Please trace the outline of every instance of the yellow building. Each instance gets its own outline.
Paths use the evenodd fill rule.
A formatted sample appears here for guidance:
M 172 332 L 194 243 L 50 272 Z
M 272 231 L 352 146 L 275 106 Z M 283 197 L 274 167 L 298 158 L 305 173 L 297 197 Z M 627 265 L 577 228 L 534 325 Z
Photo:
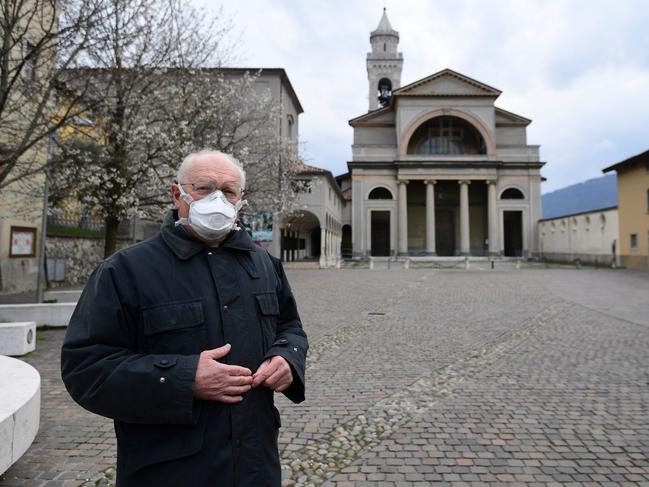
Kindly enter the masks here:
M 618 163 L 603 169 L 604 173 L 616 170 L 617 176 L 619 223 L 619 236 L 620 246 L 619 251 L 621 265 L 628 268 L 643 269 L 649 269 L 649 150 L 643 152 Z

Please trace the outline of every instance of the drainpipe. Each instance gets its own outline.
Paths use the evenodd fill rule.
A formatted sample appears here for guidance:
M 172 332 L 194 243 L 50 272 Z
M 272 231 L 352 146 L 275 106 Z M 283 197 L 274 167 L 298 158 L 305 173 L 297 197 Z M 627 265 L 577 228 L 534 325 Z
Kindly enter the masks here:
M 53 151 L 54 147 L 53 140 L 53 134 L 50 134 L 48 139 L 47 156 L 44 187 L 43 204 L 41 228 L 41 235 L 39 249 L 36 301 L 38 303 L 42 303 L 44 298 L 45 263 L 45 248 L 47 225 L 48 193 L 48 171 L 51 166 L 51 162 L 53 157 Z

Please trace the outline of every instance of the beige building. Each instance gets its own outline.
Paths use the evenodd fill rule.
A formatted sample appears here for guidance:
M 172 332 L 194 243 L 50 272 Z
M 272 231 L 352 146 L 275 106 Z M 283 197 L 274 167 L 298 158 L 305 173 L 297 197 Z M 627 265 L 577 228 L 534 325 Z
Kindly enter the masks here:
M 330 171 L 300 163 L 295 169 L 294 181 L 297 198 L 293 205 L 294 210 L 282 218 L 279 226 L 276 231 L 280 235 L 274 235 L 274 240 L 280 248 L 276 254 L 284 261 L 307 260 L 318 262 L 321 267 L 338 266 L 342 257 L 341 251 L 342 245 L 343 222 L 347 204 L 340 187 Z
M 617 207 L 606 208 L 539 220 L 539 252 L 541 257 L 550 261 L 569 262 L 580 261 L 586 263 L 606 265 L 618 264 L 619 249 L 618 238 L 618 211 Z
M 8 14 L 15 23 L 7 26 L 12 40 L 8 65 L 3 66 L 2 72 L 11 80 L 12 88 L 3 87 L 3 94 L 8 94 L 8 99 L 3 100 L 0 116 L 0 152 L 9 153 L 16 151 L 21 154 L 5 180 L 0 192 L 0 301 L 23 301 L 35 298 L 38 282 L 42 237 L 42 221 L 45 177 L 42 170 L 46 164 L 48 155 L 48 142 L 46 125 L 48 118 L 54 116 L 56 108 L 48 94 L 53 58 L 55 48 L 37 46 L 56 29 L 56 22 L 52 22 L 53 13 L 52 4 L 45 2 L 36 10 L 36 3 L 28 1 L 15 5 L 16 9 Z M 43 42 L 47 47 L 52 40 Z
M 402 54 L 398 52 L 399 33 L 392 29 L 385 10 L 378 27 L 370 36 L 372 50 L 367 56 L 367 70 L 370 87 L 368 112 L 349 121 L 353 129 L 352 161 L 348 163 L 351 176 L 351 230 L 354 257 L 402 255 L 474 255 L 532 256 L 538 254 L 537 222 L 541 215 L 540 170 L 544 163 L 540 161 L 538 145 L 528 145 L 526 130 L 531 120 L 494 106 L 502 91 L 447 68 L 401 87 Z
M 36 174 L 4 187 L 0 192 L 0 297 L 3 301 L 15 295 L 36 291 L 38 286 L 39 266 L 41 251 L 43 199 L 43 192 L 44 176 Z M 34 158 L 40 158 L 45 163 L 47 156 L 47 144 L 41 144 L 27 157 Z
M 649 269 L 649 150 L 603 169 L 604 174 L 611 171 L 617 171 L 618 204 L 619 220 L 620 262 L 623 267 L 642 269 Z

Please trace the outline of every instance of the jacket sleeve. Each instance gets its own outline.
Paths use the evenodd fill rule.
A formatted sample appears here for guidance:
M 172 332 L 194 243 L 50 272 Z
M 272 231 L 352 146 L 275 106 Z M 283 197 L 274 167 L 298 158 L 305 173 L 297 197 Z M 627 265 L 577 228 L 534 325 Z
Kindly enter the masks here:
M 309 347 L 307 337 L 303 329 L 294 297 L 282 265 L 278 258 L 271 257 L 278 279 L 277 293 L 280 312 L 278 320 L 276 337 L 265 357 L 282 356 L 290 364 L 293 375 L 293 382 L 284 392 L 285 396 L 296 404 L 305 400 L 305 380 L 306 356 Z
M 93 272 L 71 317 L 62 348 L 61 357 L 62 378 L 68 391 L 74 400 L 86 409 L 94 413 L 124 422 L 143 423 L 191 424 L 198 421 L 199 401 L 194 401 L 193 386 L 199 355 L 156 355 L 136 353 L 137 335 L 137 303 L 128 303 L 126 296 L 135 296 L 135 292 L 128 288 L 128 277 L 118 273 L 110 261 L 105 261 Z

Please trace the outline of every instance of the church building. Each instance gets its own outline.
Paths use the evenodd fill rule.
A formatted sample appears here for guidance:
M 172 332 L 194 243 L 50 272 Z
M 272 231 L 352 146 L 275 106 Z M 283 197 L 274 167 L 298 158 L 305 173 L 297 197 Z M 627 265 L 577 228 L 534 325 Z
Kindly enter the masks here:
M 526 130 L 531 120 L 498 107 L 494 104 L 502 91 L 450 69 L 445 69 L 405 85 L 401 81 L 403 54 L 398 51 L 399 33 L 392 28 L 384 9 L 379 25 L 370 35 L 371 52 L 367 54 L 367 70 L 369 85 L 369 111 L 349 121 L 353 129 L 352 161 L 347 163 L 351 180 L 351 232 L 352 256 L 359 258 L 374 256 L 485 256 L 489 255 L 526 257 L 538 254 L 537 222 L 541 217 L 541 163 L 538 145 L 528 145 Z

